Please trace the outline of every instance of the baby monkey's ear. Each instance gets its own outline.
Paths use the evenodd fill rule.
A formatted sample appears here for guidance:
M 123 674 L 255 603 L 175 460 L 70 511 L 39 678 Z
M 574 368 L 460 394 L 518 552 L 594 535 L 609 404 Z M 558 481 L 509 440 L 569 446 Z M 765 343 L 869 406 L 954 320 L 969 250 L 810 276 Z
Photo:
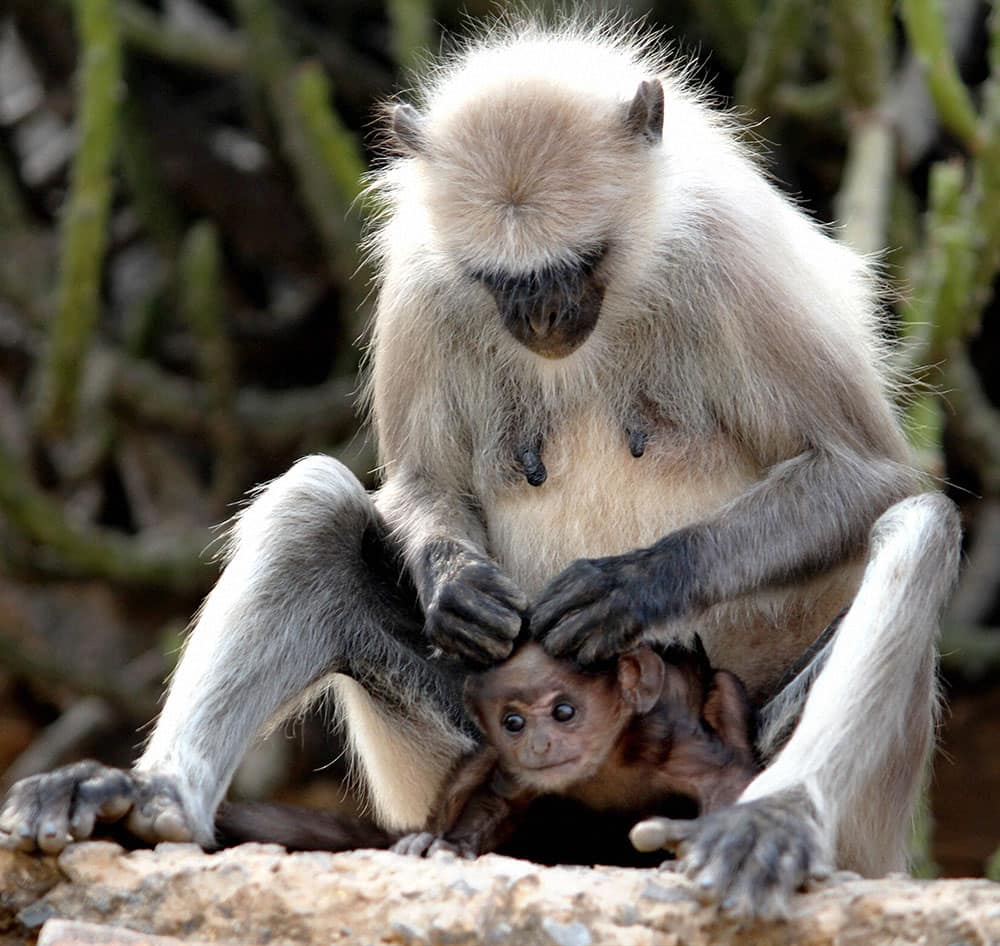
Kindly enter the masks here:
M 638 715 L 645 714 L 652 709 L 660 698 L 662 692 L 665 671 L 662 659 L 648 647 L 643 646 L 621 656 L 618 662 L 618 681 L 623 701 Z
M 722 742 L 732 748 L 752 754 L 756 727 L 756 715 L 745 687 L 738 677 L 727 671 L 719 671 L 714 674 L 711 689 L 705 702 L 703 713 L 704 718 L 719 736 Z

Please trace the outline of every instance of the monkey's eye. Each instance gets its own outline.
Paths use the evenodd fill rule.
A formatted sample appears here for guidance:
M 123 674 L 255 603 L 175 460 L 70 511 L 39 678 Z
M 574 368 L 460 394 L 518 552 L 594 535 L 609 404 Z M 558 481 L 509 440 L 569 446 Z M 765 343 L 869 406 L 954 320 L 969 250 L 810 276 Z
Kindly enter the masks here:
M 525 718 L 519 714 L 511 712 L 505 715 L 502 720 L 503 728 L 510 733 L 517 733 L 523 730 L 525 725 Z
M 575 709 L 570 703 L 562 702 L 553 707 L 552 716 L 557 722 L 567 722 L 575 716 Z

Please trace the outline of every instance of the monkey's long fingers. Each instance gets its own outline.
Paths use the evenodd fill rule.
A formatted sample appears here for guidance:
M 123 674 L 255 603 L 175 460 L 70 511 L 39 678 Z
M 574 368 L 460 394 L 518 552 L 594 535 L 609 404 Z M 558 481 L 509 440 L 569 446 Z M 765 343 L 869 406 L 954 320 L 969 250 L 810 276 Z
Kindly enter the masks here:
M 490 590 L 484 590 L 474 587 L 462 588 L 460 592 L 442 596 L 441 609 L 462 619 L 480 624 L 484 629 L 494 632 L 497 637 L 513 641 L 519 634 L 522 623 L 521 614 L 512 607 L 495 598 Z
M 542 592 L 531 609 L 529 617 L 533 636 L 543 641 L 551 653 L 556 653 L 550 646 L 547 638 L 557 623 L 569 612 L 577 611 L 605 598 L 609 590 L 606 577 L 600 569 L 589 560 L 577 560 L 552 581 Z
M 431 642 L 446 652 L 480 664 L 490 664 L 503 659 L 509 655 L 522 626 L 522 614 L 496 597 L 498 586 L 486 581 L 485 587 L 465 581 L 453 581 L 443 587 L 427 609 L 425 616 L 426 631 Z
M 432 845 L 437 840 L 437 836 L 429 832 L 408 834 L 396 842 L 391 849 L 394 853 L 410 856 L 421 857 L 425 856 Z
M 546 651 L 556 655 L 575 654 L 582 664 L 587 664 L 611 655 L 608 650 L 614 651 L 614 641 L 607 641 L 603 639 L 606 632 L 611 612 L 607 599 L 601 599 L 590 605 L 566 614 L 550 629 L 545 639 Z
M 586 665 L 620 656 L 636 645 L 642 634 L 643 626 L 628 613 L 617 612 L 613 605 L 610 603 L 598 612 L 591 608 L 591 614 L 597 619 L 581 637 L 578 647 L 578 659 L 581 664 Z
M 473 567 L 470 576 L 470 582 L 506 607 L 521 614 L 525 612 L 529 603 L 526 595 L 521 588 L 499 570 L 489 563 Z
M 759 840 L 746 857 L 739 872 L 735 874 L 721 903 L 722 909 L 742 917 L 758 916 L 764 919 L 776 919 L 787 915 L 790 893 L 804 884 L 809 861 L 803 850 L 790 846 L 778 837 L 766 836 Z
M 443 651 L 478 666 L 488 666 L 508 657 L 513 647 L 513 641 L 509 639 L 500 639 L 474 621 L 469 621 L 452 615 L 428 625 L 428 632 L 430 640 Z
M 97 792 L 97 787 L 106 785 L 106 777 L 117 772 L 93 761 L 88 760 L 47 773 L 23 779 L 12 787 L 0 812 L 0 832 L 6 845 L 27 851 L 37 848 L 48 853 L 58 853 L 73 839 L 87 837 L 94 824 L 87 813 L 87 806 L 97 803 L 103 805 L 106 799 Z M 110 794 L 115 797 L 124 792 L 126 799 L 110 805 L 110 812 L 129 805 L 127 775 L 121 773 L 126 782 L 120 783 L 113 777 Z M 78 788 L 89 781 L 94 788 L 86 797 L 79 797 Z
M 427 856 L 432 856 L 438 853 L 449 853 L 455 855 L 462 855 L 462 850 L 459 846 L 452 843 L 443 838 L 436 838 L 430 846 L 427 852 Z
M 670 850 L 679 850 L 697 830 L 697 820 L 679 820 L 660 817 L 654 817 L 639 822 L 630 830 L 629 839 L 638 852 L 649 852 L 663 849 Z
M 74 800 L 70 828 L 73 838 L 79 840 L 90 838 L 96 821 L 111 822 L 119 820 L 127 814 L 133 805 L 135 794 L 134 781 L 128 773 L 115 769 L 106 769 L 79 783 Z

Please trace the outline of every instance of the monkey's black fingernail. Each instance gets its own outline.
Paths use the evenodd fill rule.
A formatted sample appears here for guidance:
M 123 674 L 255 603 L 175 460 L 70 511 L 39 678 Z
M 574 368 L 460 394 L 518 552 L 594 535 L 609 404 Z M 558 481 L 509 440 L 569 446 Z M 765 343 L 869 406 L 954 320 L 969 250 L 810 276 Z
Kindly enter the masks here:
M 547 471 L 541 459 L 540 448 L 526 448 L 518 455 L 528 484 L 536 487 L 543 484 L 547 478 Z
M 638 428 L 633 430 L 627 430 L 629 441 L 629 447 L 631 454 L 634 458 L 638 458 L 642 457 L 646 449 L 649 437 L 648 433 Z

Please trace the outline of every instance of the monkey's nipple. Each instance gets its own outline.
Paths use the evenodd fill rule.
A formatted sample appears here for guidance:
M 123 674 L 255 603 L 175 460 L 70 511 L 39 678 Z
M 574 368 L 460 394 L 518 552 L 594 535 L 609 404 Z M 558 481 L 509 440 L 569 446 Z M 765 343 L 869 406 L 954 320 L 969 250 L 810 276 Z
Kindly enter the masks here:
M 643 456 L 648 442 L 649 436 L 646 431 L 639 429 L 627 429 L 629 443 L 629 447 L 631 454 L 634 458 L 639 458 Z
M 521 450 L 518 457 L 527 481 L 532 486 L 537 487 L 542 485 L 547 480 L 547 471 L 541 458 L 540 447 L 529 447 Z

